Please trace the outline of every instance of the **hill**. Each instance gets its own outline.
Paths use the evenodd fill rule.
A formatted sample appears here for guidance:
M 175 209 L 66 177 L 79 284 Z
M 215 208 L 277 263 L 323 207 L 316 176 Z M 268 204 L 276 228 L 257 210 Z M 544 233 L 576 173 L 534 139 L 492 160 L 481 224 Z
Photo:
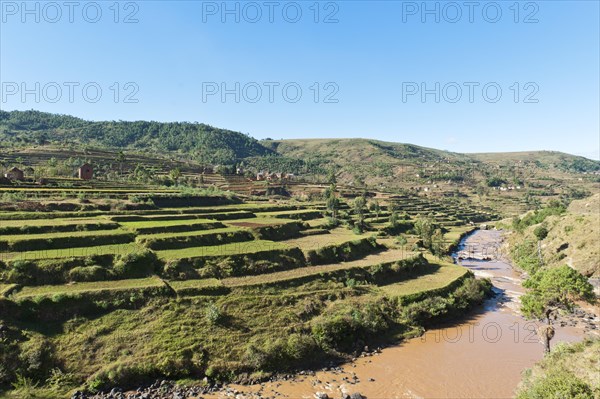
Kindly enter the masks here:
M 53 114 L 36 111 L 0 111 L 0 141 L 7 146 L 20 146 L 50 144 L 63 144 L 70 147 L 78 145 L 89 146 L 96 146 L 108 149 L 132 149 L 150 151 L 155 153 L 170 152 L 183 154 L 199 163 L 222 164 L 233 163 L 240 159 L 255 156 L 265 156 L 272 153 L 252 138 L 241 133 L 212 127 L 208 125 L 198 123 L 182 122 L 165 123 L 149 121 L 111 121 L 93 122 L 70 116 Z
M 495 208 L 503 208 L 517 213 L 535 207 L 538 201 L 544 202 L 546 198 L 565 196 L 572 198 L 580 198 L 597 191 L 600 172 L 600 162 L 559 152 L 539 151 L 508 153 L 462 154 L 427 148 L 409 144 L 394 143 L 365 139 L 297 139 L 293 140 L 265 140 L 260 143 L 284 157 L 304 160 L 313 164 L 319 162 L 323 169 L 335 172 L 338 183 L 359 187 L 364 186 L 377 189 L 405 190 L 443 196 L 462 194 L 477 194 L 477 200 Z M 321 174 L 320 179 L 327 178 Z
M 0 145 L 4 167 L 38 168 L 51 160 L 63 160 L 70 164 L 85 160 L 93 161 L 108 176 L 117 169 L 118 175 L 133 174 L 138 165 L 150 173 L 166 175 L 175 167 L 188 175 L 202 172 L 204 165 L 224 165 L 229 175 L 241 166 L 245 174 L 241 187 L 247 188 L 247 181 L 261 171 L 292 173 L 303 183 L 327 184 L 335 180 L 339 185 L 355 190 L 370 190 L 441 197 L 465 198 L 508 215 L 520 214 L 552 198 L 581 198 L 597 192 L 600 179 L 600 162 L 559 152 L 539 151 L 511 153 L 461 154 L 413 145 L 368 139 L 257 140 L 241 133 L 197 123 L 181 122 L 168 123 L 147 121 L 114 121 L 92 122 L 70 116 L 31 111 L 0 111 Z M 126 153 L 126 162 L 119 156 L 119 150 Z
M 596 194 L 586 199 L 573 201 L 569 206 L 564 214 L 557 216 L 550 216 L 542 223 L 548 228 L 548 235 L 542 242 L 542 253 L 545 263 L 549 266 L 559 266 L 565 263 L 589 277 L 600 277 L 600 236 L 598 232 L 598 226 L 600 226 L 600 194 Z M 527 233 L 528 238 L 533 239 L 532 227 Z

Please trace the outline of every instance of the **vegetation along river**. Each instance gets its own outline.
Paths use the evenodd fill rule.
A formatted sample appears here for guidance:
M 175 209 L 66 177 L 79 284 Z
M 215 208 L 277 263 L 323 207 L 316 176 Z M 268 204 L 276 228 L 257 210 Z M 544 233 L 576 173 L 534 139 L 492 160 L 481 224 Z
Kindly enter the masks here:
M 246 397 L 313 398 L 316 392 L 323 392 L 332 398 L 339 398 L 343 394 L 361 393 L 369 399 L 414 398 L 511 398 L 521 378 L 521 372 L 543 357 L 543 348 L 535 333 L 536 323 L 527 320 L 519 314 L 519 297 L 524 291 L 522 284 L 523 278 L 502 255 L 502 232 L 494 230 L 478 230 L 462 240 L 455 257 L 458 262 L 472 271 L 479 277 L 491 278 L 496 295 L 458 323 L 430 330 L 424 335 L 384 349 L 379 353 L 363 357 L 338 369 L 298 377 L 288 381 L 281 381 L 249 386 L 230 385 L 215 397 Z M 592 331 L 587 323 L 572 317 L 557 325 L 556 335 L 552 342 L 553 346 L 560 341 L 580 341 L 587 334 L 597 334 L 598 329 Z

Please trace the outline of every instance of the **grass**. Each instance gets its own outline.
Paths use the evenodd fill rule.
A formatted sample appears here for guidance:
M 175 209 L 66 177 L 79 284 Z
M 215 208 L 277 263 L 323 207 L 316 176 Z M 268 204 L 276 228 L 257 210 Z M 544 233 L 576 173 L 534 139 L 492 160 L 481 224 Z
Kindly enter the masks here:
M 466 269 L 446 264 L 435 272 L 398 284 L 381 287 L 338 282 L 350 277 L 365 279 L 365 268 L 403 260 L 416 254 L 397 248 L 384 250 L 354 261 L 312 266 L 294 263 L 295 269 L 273 272 L 241 277 L 174 280 L 167 283 L 179 295 L 175 300 L 160 277 L 25 287 L 11 293 L 9 299 L 34 309 L 58 309 L 55 326 L 49 327 L 36 320 L 28 320 L 28 333 L 49 341 L 63 371 L 74 375 L 79 383 L 111 380 L 109 386 L 126 386 L 117 379 L 129 375 L 127 370 L 139 367 L 159 367 L 143 373 L 163 376 L 168 379 L 203 377 L 205 371 L 215 377 L 230 378 L 241 371 L 266 370 L 250 355 L 258 348 L 267 351 L 277 342 L 299 339 L 315 342 L 311 334 L 313 324 L 334 316 L 327 313 L 331 308 L 360 309 L 382 299 L 386 295 L 404 295 L 443 287 L 466 273 Z M 35 237 L 46 238 L 114 234 L 124 231 L 134 232 L 141 239 L 164 239 L 229 233 L 267 226 L 298 223 L 298 219 L 277 217 L 315 211 L 314 204 L 290 204 L 270 203 L 219 206 L 99 212 L 89 219 L 63 212 L 58 219 L 30 221 L 37 225 L 106 222 L 111 215 L 144 215 L 144 220 L 118 222 L 120 229 L 107 232 L 102 231 L 42 234 Z M 345 227 L 337 227 L 326 234 L 281 241 L 257 240 L 219 245 L 155 251 L 160 260 L 239 255 L 296 248 L 306 251 L 368 237 L 372 233 L 357 235 Z M 144 249 L 138 243 L 13 253 L 7 255 L 13 259 L 36 259 L 82 257 L 91 255 L 126 254 Z M 207 224 L 209 228 L 204 230 L 161 232 L 142 229 Z M 256 217 L 221 220 L 217 225 L 212 217 L 241 211 L 259 212 Z M 89 317 L 77 307 L 89 296 L 103 309 Z M 306 353 L 298 356 L 308 363 L 323 355 L 323 348 L 309 345 Z M 325 217 L 305 222 L 313 228 L 328 222 Z M 36 216 L 8 222 L 13 226 L 20 226 Z M 193 275 L 184 270 L 171 275 L 182 278 Z M 0 284 L 0 296 L 13 286 Z M 15 241 L 32 235 L 14 235 Z M 289 366 L 284 358 L 277 366 Z M 49 297 L 52 301 L 37 301 Z M 459 228 L 451 231 L 459 235 Z M 183 214 L 192 219 L 182 219 Z
M 197 219 L 175 220 L 151 220 L 149 217 L 149 220 L 140 221 L 122 222 L 118 222 L 121 226 L 131 229 L 136 229 L 152 227 L 167 226 L 189 225 L 202 224 L 214 223 L 214 220 L 204 219 Z
M 329 234 L 314 236 L 307 236 L 299 238 L 296 238 L 284 241 L 287 245 L 298 247 L 305 251 L 318 249 L 329 245 L 340 244 L 345 242 L 357 240 L 363 238 L 369 237 L 370 234 L 364 234 L 358 235 L 347 229 L 342 227 L 330 230 Z
M 274 225 L 281 225 L 296 222 L 295 220 L 284 219 L 272 217 L 262 216 L 257 217 L 249 219 L 248 218 L 244 219 L 228 220 L 221 221 L 225 224 L 230 225 L 238 225 L 236 224 L 246 225 L 250 224 L 255 225 L 265 226 Z
M 193 288 L 202 288 L 222 285 L 222 282 L 217 279 L 212 278 L 208 279 L 185 280 L 181 281 L 169 281 L 169 285 L 177 291 L 184 289 Z
M 16 287 L 17 287 L 17 284 L 0 284 L 0 297 L 2 297 L 4 296 L 10 291 Z
M 222 256 L 237 255 L 247 253 L 253 253 L 271 250 L 289 249 L 291 247 L 283 243 L 264 240 L 254 240 L 256 241 L 232 243 L 216 246 L 209 246 L 195 247 L 180 249 L 156 251 L 159 257 L 167 260 L 171 259 L 192 258 L 210 256 Z
M 333 272 L 341 270 L 351 269 L 361 267 L 368 267 L 383 263 L 398 261 L 409 257 L 415 254 L 401 250 L 389 250 L 375 254 L 369 255 L 359 260 L 334 264 L 304 267 L 291 270 L 253 276 L 235 277 L 223 279 L 223 285 L 230 287 L 234 287 L 258 285 L 271 283 L 282 282 L 310 276 L 314 276 Z
M 21 220 L 0 220 L 0 227 L 5 227 L 38 226 L 46 226 L 65 225 L 80 224 L 84 225 L 89 224 L 105 224 L 103 223 L 109 224 L 114 223 L 104 218 L 78 218 L 69 218 L 43 219 Z M 0 212 L 0 219 L 2 214 Z
M 78 237 L 101 236 L 114 235 L 126 233 L 129 233 L 129 231 L 121 229 L 117 229 L 113 230 L 104 230 L 84 231 L 70 232 L 52 233 L 34 234 L 36 235 L 28 234 L 12 235 L 4 236 L 7 238 L 5 240 L 10 242 L 19 241 L 26 241 L 33 238 L 38 239 L 46 239 L 50 240 L 54 238 L 69 237 Z
M 142 247 L 134 243 L 128 243 L 126 244 L 120 244 L 96 246 L 61 249 L 18 252 L 0 254 L 0 260 L 13 260 L 18 259 L 27 260 L 56 259 L 78 257 L 85 257 L 95 255 L 110 255 L 125 254 L 141 250 Z
M 63 294 L 73 294 L 85 292 L 123 290 L 151 287 L 159 287 L 165 284 L 157 277 L 149 277 L 149 278 L 94 282 L 73 283 L 66 285 L 52 285 L 32 287 L 25 287 L 11 296 L 17 300 L 34 297 L 45 297 Z
M 227 227 L 225 228 L 221 228 L 206 230 L 193 231 L 183 232 L 167 233 L 145 234 L 141 234 L 136 237 L 143 238 L 170 238 L 194 236 L 199 236 L 211 234 L 215 234 L 228 233 L 232 232 L 246 230 L 232 227 Z
M 404 296 L 441 289 L 451 284 L 468 273 L 468 269 L 463 267 L 443 262 L 436 262 L 440 267 L 435 272 L 417 277 L 413 279 L 380 287 L 385 294 L 393 297 Z
M 587 395 L 580 393 L 579 398 L 597 398 L 600 391 L 600 340 L 597 336 L 595 339 L 590 339 L 577 343 L 561 343 L 553 348 L 551 353 L 547 355 L 531 369 L 524 371 L 524 379 L 520 386 L 516 398 L 521 399 L 532 399 L 544 397 L 550 398 L 575 397 L 575 390 L 570 390 L 577 386 L 581 389 L 588 390 Z

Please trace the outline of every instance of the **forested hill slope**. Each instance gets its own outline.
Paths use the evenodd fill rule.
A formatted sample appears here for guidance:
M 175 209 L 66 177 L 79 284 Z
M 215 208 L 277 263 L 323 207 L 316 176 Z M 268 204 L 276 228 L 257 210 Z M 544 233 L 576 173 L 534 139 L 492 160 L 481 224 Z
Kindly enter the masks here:
M 50 143 L 58 144 L 63 143 L 71 144 L 93 145 L 106 148 L 121 149 L 139 149 L 158 153 L 167 151 L 185 154 L 198 162 L 216 164 L 229 164 L 244 158 L 265 156 L 273 153 L 253 138 L 238 132 L 215 128 L 204 124 L 184 122 L 164 123 L 148 121 L 111 121 L 93 122 L 70 116 L 46 113 L 37 111 L 0 111 L 0 141 L 5 145 L 36 145 Z

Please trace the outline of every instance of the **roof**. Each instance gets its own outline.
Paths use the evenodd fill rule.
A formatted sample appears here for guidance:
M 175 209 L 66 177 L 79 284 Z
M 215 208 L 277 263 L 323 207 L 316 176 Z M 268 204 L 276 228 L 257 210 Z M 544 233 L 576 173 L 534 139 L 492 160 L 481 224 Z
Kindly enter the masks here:
M 16 167 L 12 167 L 14 168 L 9 169 L 9 172 L 16 171 L 21 172 L 21 170 Z
M 86 167 L 90 167 L 93 165 L 86 163 L 85 163 L 79 167 L 81 168 L 79 169 Z

